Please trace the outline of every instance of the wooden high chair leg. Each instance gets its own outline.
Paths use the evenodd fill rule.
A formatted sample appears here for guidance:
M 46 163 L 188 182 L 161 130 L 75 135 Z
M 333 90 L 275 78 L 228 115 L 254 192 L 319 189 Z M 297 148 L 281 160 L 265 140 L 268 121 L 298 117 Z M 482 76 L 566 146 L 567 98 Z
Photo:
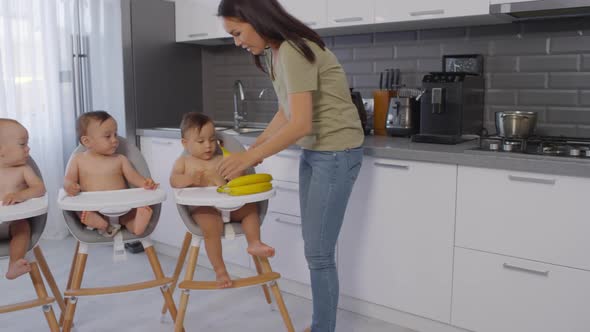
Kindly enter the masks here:
M 145 240 L 141 240 L 155 276 L 157 280 L 165 279 L 165 276 L 158 258 L 157 257 L 155 250 L 149 241 Z M 177 315 L 177 311 L 172 295 L 168 286 L 164 286 L 160 288 L 167 307 L 173 322 L 176 321 Z
M 77 241 L 76 246 L 72 260 L 70 269 L 69 274 L 68 281 L 66 287 L 66 289 L 70 289 L 71 287 L 73 275 L 77 257 L 78 257 L 78 253 L 80 245 L 80 241 Z M 60 326 L 64 326 L 63 325 L 65 314 L 65 310 L 62 310 L 60 315 L 59 324 Z M 64 304 L 65 304 L 67 308 L 67 304 L 69 300 L 67 297 Z
M 74 270 L 72 277 L 71 287 L 67 289 L 77 290 L 80 289 L 82 281 L 88 254 L 87 253 L 87 244 L 82 246 L 78 245 L 79 251 L 77 251 L 77 257 L 75 261 Z M 66 308 L 63 325 L 63 332 L 70 332 L 72 327 L 75 310 L 76 308 L 77 300 L 72 299 L 68 299 L 66 304 Z
M 46 289 L 41 276 L 39 268 L 36 262 L 31 262 L 31 271 L 29 274 L 33 283 L 36 293 L 39 299 L 44 299 L 48 297 Z M 51 331 L 54 332 L 59 332 L 59 326 L 53 310 L 50 304 L 43 307 L 43 311 Z
M 190 249 L 187 267 L 186 266 L 184 281 L 192 281 L 194 277 L 201 242 L 200 238 L 193 236 Z M 182 290 L 181 295 L 178 312 L 175 323 L 175 327 L 174 332 L 180 332 L 184 330 L 183 326 L 189 298 L 189 290 Z
M 287 309 L 283 299 L 282 295 L 278 286 L 277 282 L 273 280 L 270 284 L 271 291 L 272 291 L 276 301 L 278 307 L 288 332 L 293 332 L 295 331 Z M 268 260 L 268 258 L 264 257 L 254 257 L 259 259 L 263 273 L 273 272 Z
M 40 247 L 36 245 L 33 251 L 42 273 L 50 288 L 60 308 L 60 312 L 63 313 L 65 310 L 65 305 L 63 297 L 50 270 L 46 260 L 44 256 Z
M 263 284 L 262 287 L 266 300 L 268 304 L 271 304 L 272 302 L 268 288 L 269 287 L 265 284 Z M 263 273 L 262 270 L 260 263 L 257 258 L 256 256 L 252 256 L 258 275 L 260 275 Z
M 189 248 L 191 243 L 192 235 L 190 232 L 186 232 L 178 259 L 174 272 L 172 277 L 174 280 L 170 287 L 170 294 L 173 295 L 181 272 L 184 265 Z M 161 311 L 162 315 L 166 314 L 167 310 L 167 305 L 168 304 L 164 303 Z

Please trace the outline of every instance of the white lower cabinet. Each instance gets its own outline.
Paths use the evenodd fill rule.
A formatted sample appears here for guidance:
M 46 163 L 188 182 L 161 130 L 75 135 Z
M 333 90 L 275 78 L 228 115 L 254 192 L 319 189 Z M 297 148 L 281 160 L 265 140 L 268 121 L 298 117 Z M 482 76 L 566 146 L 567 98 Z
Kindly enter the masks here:
M 338 259 L 341 293 L 345 295 L 446 323 L 450 321 L 456 181 L 457 166 L 375 158 L 365 156 L 361 170 L 351 195 L 339 242 Z
M 460 327 L 479 332 L 586 332 L 590 330 L 590 272 L 467 249 L 457 248 L 455 252 L 455 262 L 453 296 L 452 324 Z

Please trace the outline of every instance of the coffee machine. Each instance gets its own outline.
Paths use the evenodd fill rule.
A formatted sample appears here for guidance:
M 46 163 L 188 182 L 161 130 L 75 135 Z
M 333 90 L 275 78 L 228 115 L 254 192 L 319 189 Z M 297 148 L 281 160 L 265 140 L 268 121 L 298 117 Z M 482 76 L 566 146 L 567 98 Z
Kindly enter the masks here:
M 422 83 L 422 87 L 425 92 L 421 99 L 420 112 L 420 133 L 411 137 L 413 142 L 451 144 L 457 144 L 475 138 L 468 135 L 480 135 L 483 128 L 485 81 L 483 74 L 483 57 L 479 55 L 444 55 L 443 60 L 443 72 L 432 72 L 424 76 Z

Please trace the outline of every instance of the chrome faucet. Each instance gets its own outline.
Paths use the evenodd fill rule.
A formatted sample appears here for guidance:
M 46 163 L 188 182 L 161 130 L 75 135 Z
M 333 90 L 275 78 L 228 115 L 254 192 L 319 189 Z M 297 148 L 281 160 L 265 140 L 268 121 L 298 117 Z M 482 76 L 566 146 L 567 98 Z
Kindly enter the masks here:
M 235 80 L 233 87 L 233 91 L 234 111 L 233 115 L 234 129 L 237 130 L 241 127 L 243 121 L 245 121 L 245 117 L 246 113 L 244 111 L 244 107 L 245 97 L 244 93 L 243 84 L 240 80 Z

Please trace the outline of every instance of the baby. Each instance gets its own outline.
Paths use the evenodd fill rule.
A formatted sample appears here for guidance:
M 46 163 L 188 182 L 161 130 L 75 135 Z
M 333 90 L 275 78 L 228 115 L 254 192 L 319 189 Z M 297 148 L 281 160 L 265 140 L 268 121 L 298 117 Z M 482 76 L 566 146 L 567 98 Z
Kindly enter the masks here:
M 221 155 L 217 153 L 217 141 L 214 124 L 210 118 L 200 113 L 192 112 L 184 115 L 181 124 L 182 143 L 187 154 L 182 156 L 175 162 L 170 179 L 171 186 L 175 188 L 215 186 L 225 185 L 226 181 L 216 172 L 217 166 L 222 159 Z M 216 278 L 219 288 L 231 288 L 232 284 L 222 257 L 221 237 L 224 229 L 220 211 L 213 207 L 202 206 L 191 210 L 192 219 L 196 221 L 203 232 L 207 254 L 216 274 Z M 253 256 L 268 257 L 274 256 L 274 249 L 260 241 L 260 224 L 257 204 L 251 203 L 245 205 L 239 209 L 231 212 L 231 221 L 240 221 L 248 243 L 247 252 Z
M 106 112 L 100 111 L 86 113 L 80 116 L 77 121 L 77 129 L 79 142 L 85 147 L 86 151 L 74 154 L 67 166 L 64 182 L 64 188 L 68 195 L 74 196 L 81 192 L 127 189 L 129 183 L 136 187 L 141 187 L 151 190 L 158 188 L 152 179 L 144 177 L 135 170 L 131 163 L 125 156 L 115 153 L 119 143 L 117 136 L 117 122 Z M 119 218 L 119 223 L 136 236 L 143 234 L 147 227 L 153 212 L 149 206 L 143 206 L 132 210 Z M 112 237 L 119 230 L 118 225 L 111 225 L 106 217 L 97 212 L 89 211 L 84 211 L 78 214 L 82 223 L 87 226 L 97 229 L 103 236 Z
M 45 194 L 45 187 L 42 181 L 27 163 L 29 157 L 28 132 L 21 124 L 14 120 L 0 118 L 0 205 L 13 205 Z M 30 242 L 30 226 L 28 220 L 22 220 L 0 224 L 0 239 L 8 238 L 10 242 L 9 247 L 10 252 L 9 267 L 6 275 L 6 279 L 14 279 L 31 271 L 30 265 L 24 258 Z

